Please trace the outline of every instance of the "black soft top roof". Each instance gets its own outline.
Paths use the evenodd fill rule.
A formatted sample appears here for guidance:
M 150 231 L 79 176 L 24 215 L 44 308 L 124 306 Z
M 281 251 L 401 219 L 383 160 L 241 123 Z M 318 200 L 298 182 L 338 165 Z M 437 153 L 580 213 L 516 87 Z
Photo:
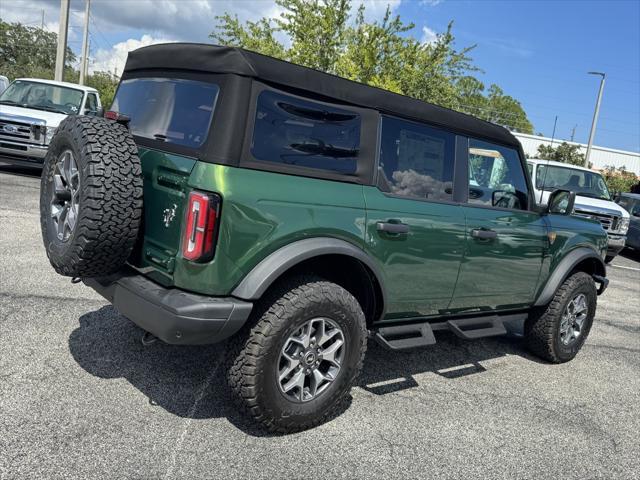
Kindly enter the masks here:
M 171 43 L 154 45 L 141 48 L 129 53 L 124 72 L 129 73 L 139 70 L 159 69 L 164 70 L 183 70 L 227 74 L 235 74 L 262 80 L 266 82 L 305 91 L 347 103 L 438 125 L 471 135 L 493 140 L 503 144 L 520 147 L 518 140 L 505 128 L 468 115 L 374 87 L 242 49 L 205 44 L 185 43 Z

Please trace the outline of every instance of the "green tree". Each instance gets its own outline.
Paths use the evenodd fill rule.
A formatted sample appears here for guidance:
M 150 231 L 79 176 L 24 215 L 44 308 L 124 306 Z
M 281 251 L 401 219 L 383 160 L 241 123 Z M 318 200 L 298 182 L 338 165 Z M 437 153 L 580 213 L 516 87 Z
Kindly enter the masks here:
M 119 81 L 118 77 L 108 72 L 97 71 L 90 74 L 86 77 L 86 85 L 95 88 L 99 93 L 102 105 L 106 110 L 111 106 Z M 65 74 L 65 81 L 73 83 L 79 83 L 79 70 L 69 69 Z
M 344 39 L 350 7 L 350 0 L 312 0 L 276 0 L 277 4 L 284 9 L 279 19 L 275 19 L 275 25 L 291 39 L 291 46 L 287 53 L 288 59 L 292 62 L 327 72 L 334 73 L 336 64 L 344 43 Z
M 57 44 L 57 34 L 35 27 L 23 25 L 19 23 L 8 23 L 0 20 L 0 72 L 11 80 L 20 77 L 30 77 L 46 79 L 53 79 L 54 75 Z M 95 72 L 87 77 L 87 85 L 97 89 L 100 95 L 103 105 L 108 108 L 111 104 L 118 82 L 117 78 L 106 72 Z M 76 55 L 67 47 L 66 62 L 64 76 L 65 81 L 77 83 L 79 78 L 79 71 L 74 69 L 72 65 L 77 59 Z
M 508 95 L 504 94 L 503 90 L 496 84 L 490 85 L 487 96 L 484 95 L 485 85 L 474 77 L 466 76 L 458 81 L 459 101 L 458 109 L 487 121 L 502 125 L 510 129 L 529 134 L 533 134 L 533 127 L 519 101 Z
M 263 18 L 257 21 L 240 22 L 237 17 L 226 14 L 216 17 L 218 24 L 210 36 L 216 43 L 241 47 L 402 94 L 467 113 L 530 134 L 533 128 L 519 102 L 506 94 L 496 85 L 491 85 L 486 95 L 484 85 L 469 74 L 479 71 L 469 55 L 475 46 L 456 49 L 452 22 L 447 29 L 430 42 L 422 42 L 410 35 L 415 28 L 414 23 L 406 23 L 388 7 L 382 20 L 370 22 L 365 21 L 365 6 L 359 6 L 352 23 L 349 19 L 351 0 L 276 0 L 283 11 L 278 18 Z
M 616 169 L 614 166 L 605 166 L 605 168 L 602 172 L 603 177 L 611 193 L 617 193 L 630 192 L 632 187 L 638 183 L 639 179 L 633 172 L 627 171 L 625 166 Z
M 112 73 L 98 71 L 89 75 L 86 84 L 96 89 L 100 95 L 101 102 L 105 110 L 110 108 L 119 82 L 118 78 L 111 74 Z
M 583 166 L 585 158 L 584 154 L 580 153 L 580 147 L 576 145 L 571 145 L 565 142 L 563 142 L 555 148 L 552 146 L 542 144 L 538 146 L 537 153 L 537 158 L 567 163 L 574 165 Z
M 12 80 L 18 77 L 32 77 L 52 79 L 54 75 L 57 44 L 57 34 L 36 27 L 23 25 L 19 23 L 8 23 L 0 20 L 0 72 Z M 66 60 L 66 70 L 71 70 L 71 66 L 76 60 L 75 54 L 67 47 Z
M 209 35 L 221 44 L 230 46 L 241 47 L 280 59 L 288 59 L 286 50 L 283 45 L 279 43 L 275 36 L 276 31 L 270 19 L 264 18 L 256 22 L 248 21 L 242 25 L 237 16 L 226 14 L 216 17 L 219 22 L 219 26 L 215 33 Z

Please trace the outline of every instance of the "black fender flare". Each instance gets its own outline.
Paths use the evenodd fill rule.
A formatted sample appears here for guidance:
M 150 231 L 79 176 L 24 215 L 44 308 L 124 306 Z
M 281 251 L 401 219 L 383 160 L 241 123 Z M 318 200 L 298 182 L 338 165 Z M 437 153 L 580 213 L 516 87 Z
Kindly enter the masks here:
M 551 301 L 557 290 L 566 279 L 570 273 L 578 264 L 586 259 L 592 258 L 595 259 L 600 268 L 594 273 L 595 277 L 599 277 L 604 280 L 606 276 L 606 268 L 603 260 L 599 254 L 593 249 L 586 247 L 578 247 L 570 252 L 563 258 L 555 269 L 550 275 L 544 288 L 536 300 L 534 306 L 542 306 L 547 304 Z
M 258 263 L 243 279 L 235 288 L 232 293 L 234 297 L 246 300 L 258 300 L 269 287 L 285 272 L 296 265 L 308 259 L 322 255 L 335 254 L 352 257 L 360 261 L 369 268 L 375 277 L 382 292 L 382 309 L 383 313 L 387 304 L 382 272 L 370 256 L 360 248 L 344 240 L 328 237 L 314 237 L 293 242 L 275 251 Z

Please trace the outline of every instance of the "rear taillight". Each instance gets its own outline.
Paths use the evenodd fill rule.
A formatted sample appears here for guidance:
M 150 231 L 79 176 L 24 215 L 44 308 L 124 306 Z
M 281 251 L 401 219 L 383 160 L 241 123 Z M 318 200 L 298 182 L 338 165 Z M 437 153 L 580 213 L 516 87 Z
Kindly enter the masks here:
M 107 119 L 112 120 L 125 126 L 128 127 L 130 122 L 130 117 L 124 114 L 114 111 L 109 110 L 105 112 L 103 116 Z
M 198 192 L 191 192 L 188 201 L 184 236 L 182 244 L 182 253 L 184 258 L 191 261 L 204 262 L 211 260 L 214 255 L 220 207 L 220 197 L 215 194 L 206 194 Z

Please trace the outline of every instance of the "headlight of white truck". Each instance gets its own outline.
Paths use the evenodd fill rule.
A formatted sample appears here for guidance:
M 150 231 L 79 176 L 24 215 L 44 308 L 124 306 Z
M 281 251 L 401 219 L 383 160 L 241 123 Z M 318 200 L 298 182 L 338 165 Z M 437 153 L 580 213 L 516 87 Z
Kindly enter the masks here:
M 616 234 L 617 233 L 619 233 L 623 235 L 627 234 L 629 227 L 630 223 L 630 219 L 628 218 L 623 218 L 619 220 L 619 221 Z
M 57 129 L 56 127 L 47 127 L 46 129 L 45 140 L 45 144 L 48 145 L 51 141 Z

